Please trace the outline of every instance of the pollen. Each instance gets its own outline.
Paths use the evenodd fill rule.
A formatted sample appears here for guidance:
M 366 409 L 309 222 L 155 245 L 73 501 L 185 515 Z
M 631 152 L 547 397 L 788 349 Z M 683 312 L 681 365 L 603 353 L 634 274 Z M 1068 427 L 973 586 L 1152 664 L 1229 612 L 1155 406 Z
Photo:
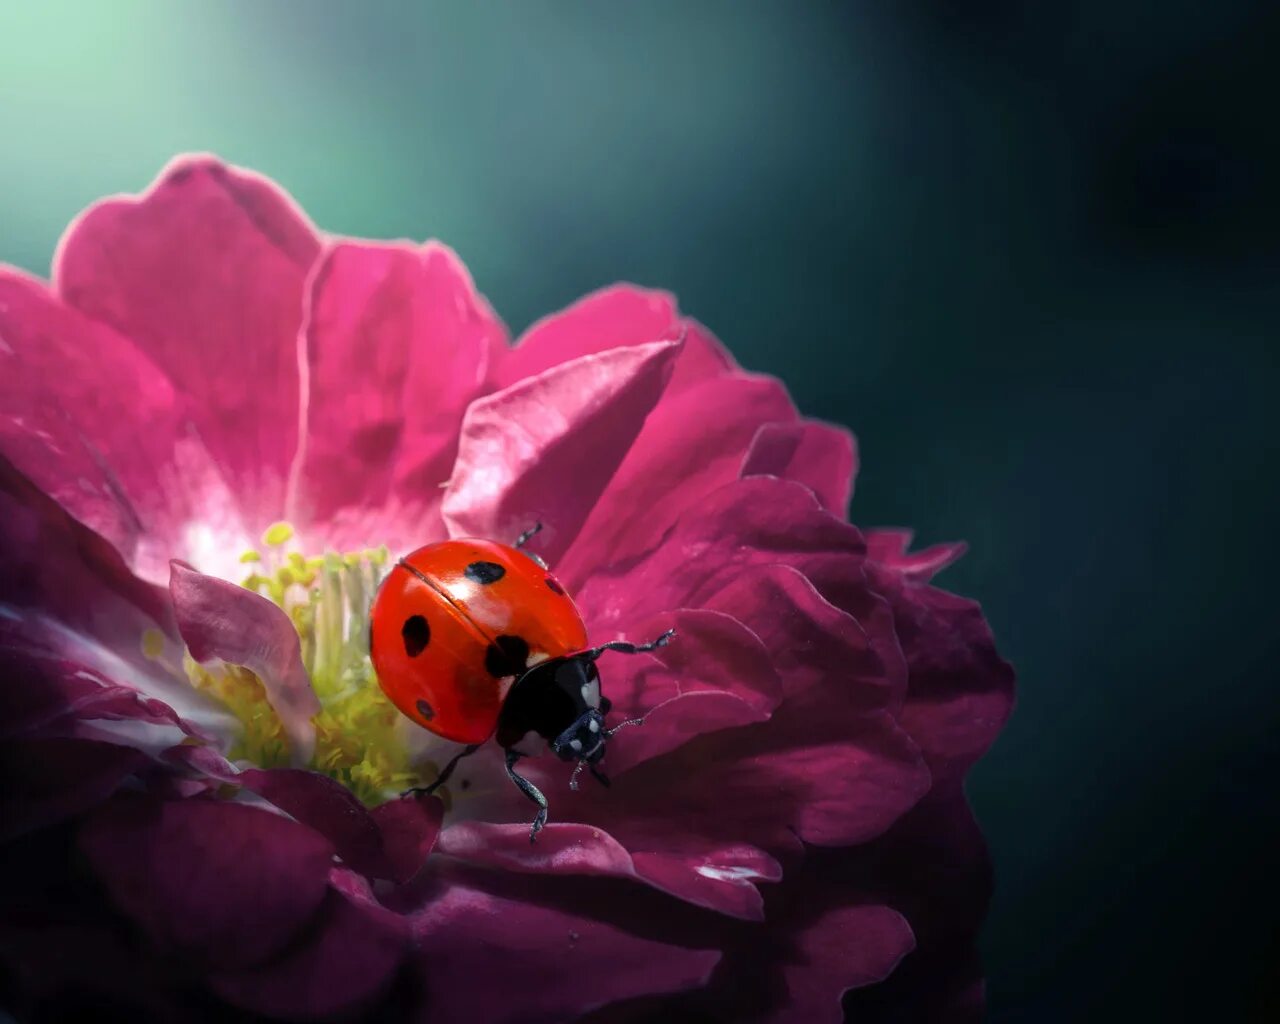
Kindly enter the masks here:
M 262 551 L 247 551 L 240 559 L 250 571 L 240 584 L 273 602 L 288 614 L 300 637 L 303 662 L 323 709 L 314 719 L 317 743 L 309 767 L 342 783 L 367 805 L 376 805 L 436 774 L 430 763 L 414 764 L 406 738 L 406 721 L 385 696 L 376 679 L 368 653 L 369 610 L 390 554 L 386 547 L 311 556 L 283 549 L 296 535 L 292 525 L 280 521 L 265 530 Z M 263 684 L 252 672 L 237 666 L 202 667 L 187 655 L 183 665 L 194 686 L 220 701 L 236 716 L 242 728 L 228 753 L 231 758 L 267 768 L 291 766 L 289 743 L 280 720 L 268 702 Z

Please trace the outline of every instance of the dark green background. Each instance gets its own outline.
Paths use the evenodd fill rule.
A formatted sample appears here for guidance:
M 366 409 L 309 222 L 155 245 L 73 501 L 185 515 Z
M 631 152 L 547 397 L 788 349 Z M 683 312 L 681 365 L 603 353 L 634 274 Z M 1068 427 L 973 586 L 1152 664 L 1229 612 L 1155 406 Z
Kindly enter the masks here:
M 995 853 L 998 888 L 985 938 L 994 1021 L 1256 1019 L 1277 1010 L 1276 791 L 1276 433 L 1278 257 L 1276 15 L 1230 3 L 619 3 L 478 5 L 285 3 L 0 5 L 0 257 L 44 273 L 65 221 L 99 194 L 141 188 L 174 152 L 203 148 L 276 177 L 326 229 L 371 237 L 441 237 L 457 248 L 513 330 L 615 278 L 671 288 L 753 368 L 782 376 L 806 412 L 853 426 L 864 448 L 854 519 L 861 524 L 914 524 L 924 542 L 963 536 L 974 550 L 944 581 L 981 599 L 1021 681 L 1016 717 L 969 787 Z

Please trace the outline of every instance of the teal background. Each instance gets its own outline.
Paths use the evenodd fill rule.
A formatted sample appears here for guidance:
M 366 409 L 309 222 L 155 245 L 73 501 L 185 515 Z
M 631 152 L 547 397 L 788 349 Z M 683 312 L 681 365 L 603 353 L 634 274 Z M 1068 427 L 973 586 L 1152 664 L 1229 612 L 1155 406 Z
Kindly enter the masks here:
M 752 368 L 784 377 L 804 411 L 854 427 L 864 454 L 853 517 L 860 525 L 913 524 L 922 543 L 964 537 L 973 552 L 942 581 L 981 600 L 1021 683 L 1012 725 L 973 775 L 969 791 L 993 849 L 998 887 L 984 941 L 993 1021 L 1276 1019 L 1277 899 L 1276 508 L 1278 259 L 1276 5 L 1165 3 L 539 3 L 0 3 L 0 258 L 44 274 L 65 222 L 98 195 L 142 188 L 175 152 L 206 149 L 275 177 L 324 229 L 370 237 L 440 237 L 456 248 L 513 330 L 615 278 L 670 288 Z

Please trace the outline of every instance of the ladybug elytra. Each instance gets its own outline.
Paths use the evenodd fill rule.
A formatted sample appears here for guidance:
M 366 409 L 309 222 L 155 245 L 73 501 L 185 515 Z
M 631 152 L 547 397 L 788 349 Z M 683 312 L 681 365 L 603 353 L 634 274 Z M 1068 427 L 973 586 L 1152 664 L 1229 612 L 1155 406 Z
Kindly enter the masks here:
M 511 545 L 480 539 L 454 539 L 421 547 L 399 560 L 381 584 L 371 611 L 370 656 L 382 690 L 403 714 L 432 733 L 465 745 L 429 786 L 407 791 L 432 793 L 447 781 L 459 761 L 492 737 L 505 750 L 507 775 L 538 808 L 529 833 L 532 842 L 547 820 L 547 798 L 514 769 L 520 758 L 534 756 L 528 745 L 539 736 L 561 760 L 577 762 L 569 785 L 576 789 L 577 774 L 585 767 L 606 787 L 610 781 L 598 767 L 612 734 L 635 719 L 607 729 L 604 720 L 612 705 L 602 693 L 596 661 L 608 649 L 635 655 L 666 645 L 674 629 L 645 645 L 619 641 L 588 648 L 587 631 L 575 602 L 537 556 L 522 547 L 541 527 L 536 525 Z

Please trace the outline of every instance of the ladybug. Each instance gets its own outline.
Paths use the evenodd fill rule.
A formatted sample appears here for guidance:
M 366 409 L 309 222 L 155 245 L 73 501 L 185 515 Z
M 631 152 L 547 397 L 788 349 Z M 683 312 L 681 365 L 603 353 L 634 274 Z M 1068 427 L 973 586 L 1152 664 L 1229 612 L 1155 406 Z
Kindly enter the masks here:
M 578 773 L 585 767 L 605 787 L 610 780 L 598 767 L 609 740 L 621 727 L 642 723 L 638 718 L 605 728 L 611 702 L 602 695 L 596 660 L 607 650 L 637 655 L 667 645 L 674 629 L 645 644 L 616 641 L 589 648 L 586 629 L 575 602 L 538 556 L 523 547 L 542 527 L 538 523 L 510 545 L 489 540 L 455 539 L 424 546 L 398 560 L 381 584 L 371 609 L 370 656 L 381 688 L 401 713 L 432 733 L 465 745 L 429 786 L 408 790 L 404 795 L 433 792 L 447 781 L 458 763 L 492 737 L 504 750 L 509 779 L 538 807 L 529 836 L 532 843 L 547 821 L 547 800 L 537 787 L 515 770 L 519 759 L 535 755 L 531 745 L 543 740 L 562 761 L 577 761 L 569 786 L 576 790 Z

